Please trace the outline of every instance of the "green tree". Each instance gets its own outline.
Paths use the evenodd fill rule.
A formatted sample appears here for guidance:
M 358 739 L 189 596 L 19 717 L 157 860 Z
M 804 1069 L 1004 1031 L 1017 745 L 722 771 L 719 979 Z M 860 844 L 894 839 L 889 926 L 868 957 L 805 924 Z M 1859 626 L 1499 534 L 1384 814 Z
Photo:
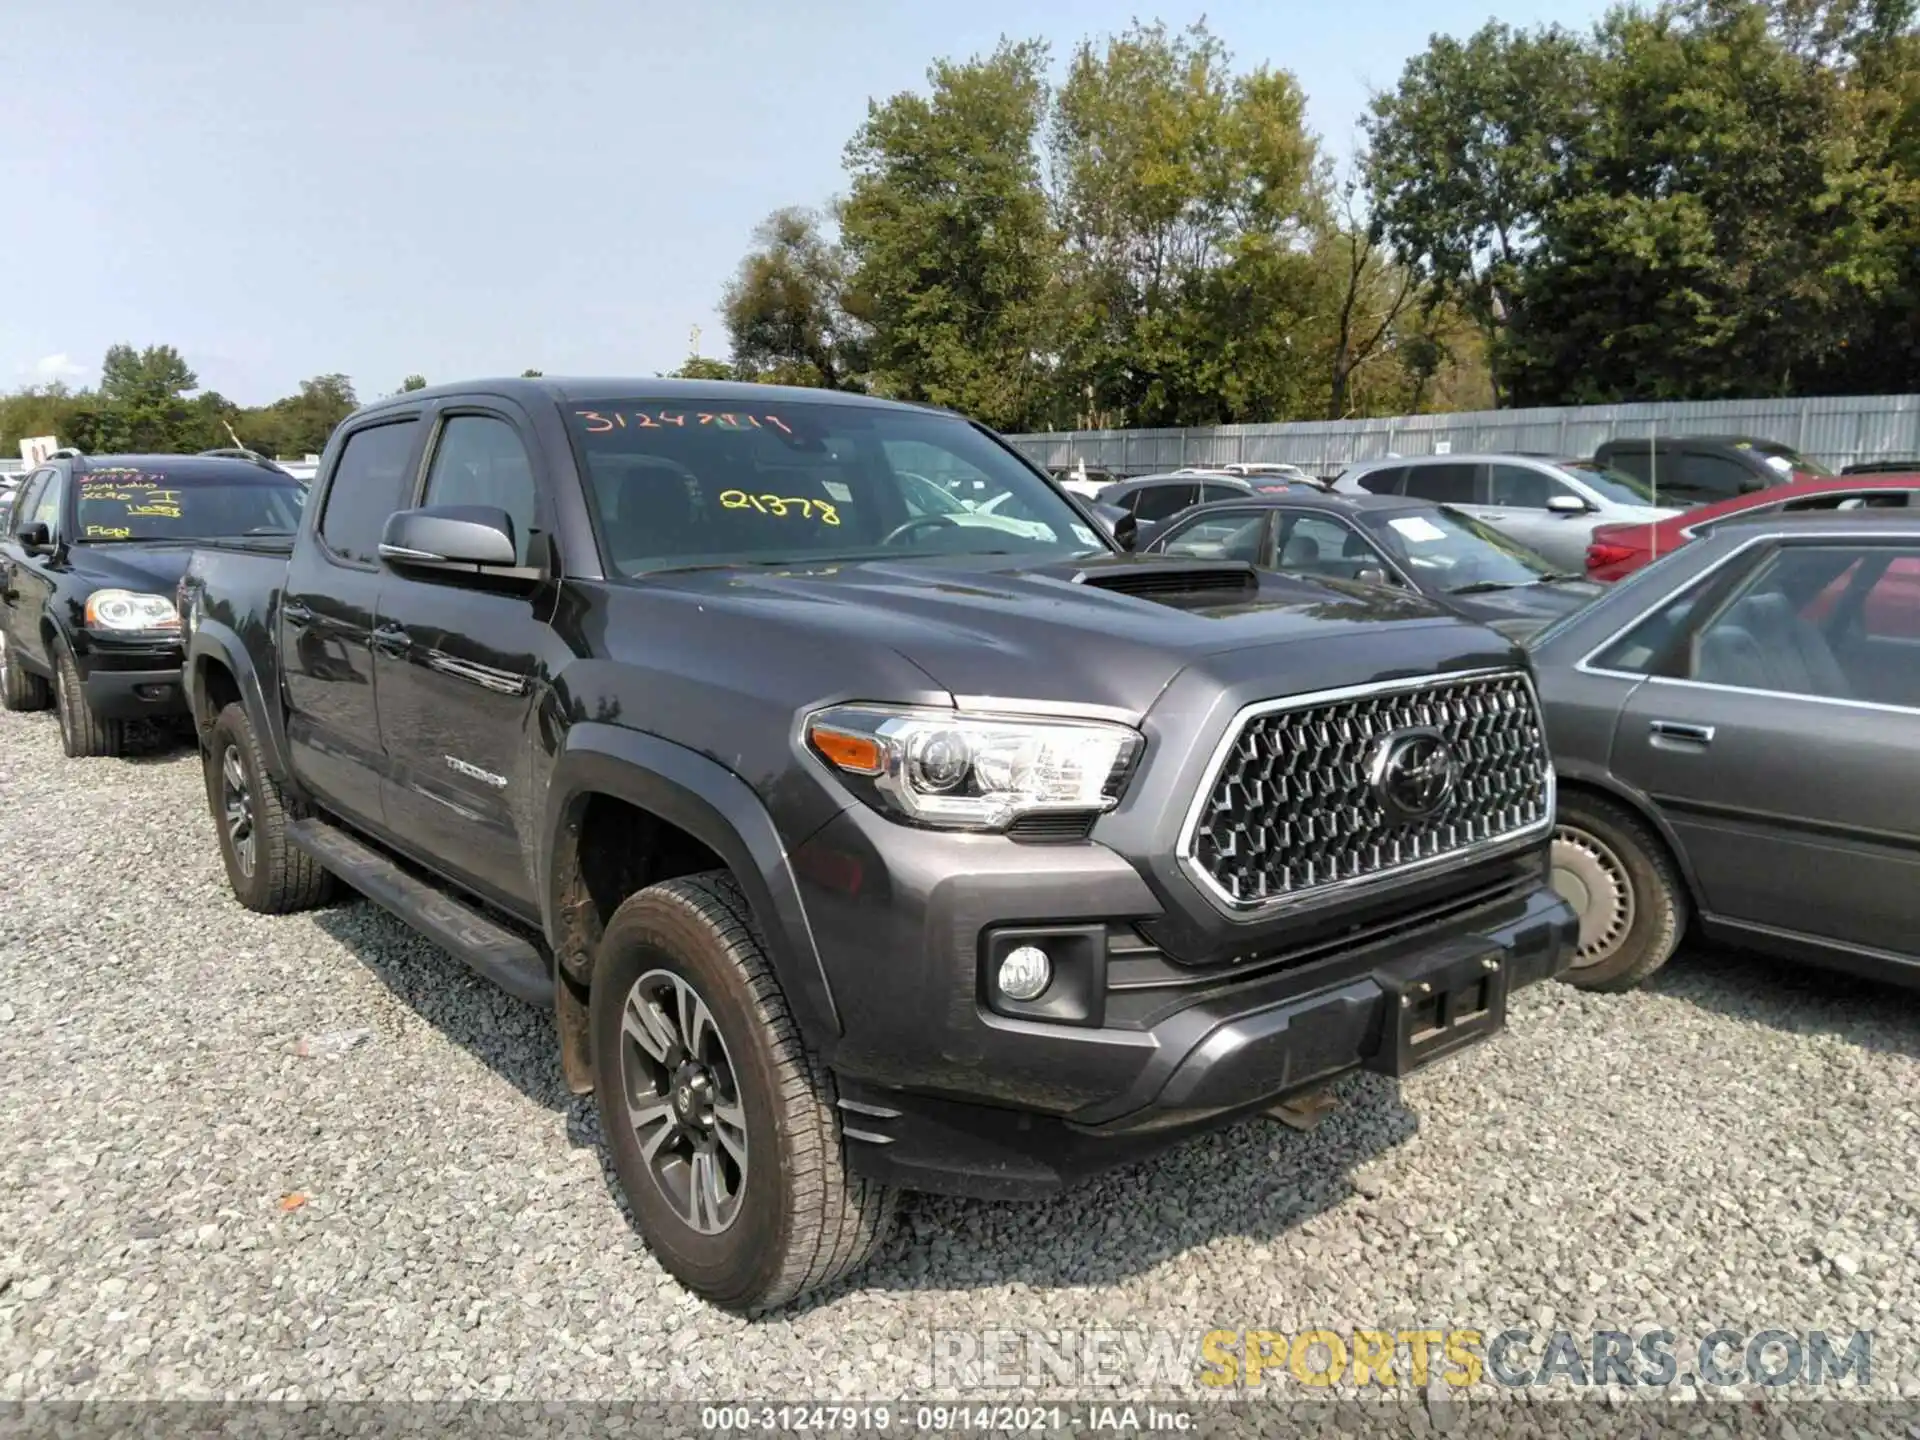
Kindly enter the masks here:
M 521 371 L 521 378 L 539 378 L 543 376 L 544 372 L 538 369 L 531 368 Z
M 671 374 L 671 378 L 723 381 L 736 380 L 738 376 L 735 367 L 716 358 L 697 355 L 691 355 Z
M 690 378 L 733 378 L 736 374 L 780 383 L 836 389 L 858 389 L 862 365 L 859 326 L 846 312 L 847 263 L 841 250 L 824 235 L 819 215 L 801 208 L 787 208 L 772 213 L 754 232 L 755 249 L 749 252 L 722 296 L 722 311 L 729 334 L 734 362 L 725 375 L 698 375 Z
M 93 437 L 97 448 L 126 452 L 163 452 L 186 449 L 202 438 L 187 396 L 198 387 L 198 378 L 174 346 L 158 345 L 139 350 L 128 344 L 110 346 L 103 360 L 98 393 L 104 413 Z
M 407 375 L 400 384 L 400 393 L 408 393 L 424 389 L 428 386 L 425 377 L 416 373 Z
M 1201 24 L 1173 33 L 1162 25 L 1137 25 L 1101 44 L 1086 41 L 1076 51 L 1054 106 L 1049 136 L 1054 212 L 1065 242 L 1058 272 L 1059 350 L 1065 385 L 1088 396 L 1093 416 L 1146 425 L 1184 425 L 1266 418 L 1324 405 L 1325 382 L 1303 330 L 1314 323 L 1316 269 L 1307 241 L 1325 216 L 1324 177 L 1316 142 L 1304 127 L 1304 96 L 1291 75 L 1263 68 L 1236 76 L 1226 49 Z
M 1443 296 L 1459 303 L 1492 339 L 1513 307 L 1518 274 L 1543 217 L 1564 185 L 1564 146 L 1592 105 L 1592 53 L 1579 37 L 1557 26 L 1529 33 L 1492 22 L 1464 42 L 1440 35 L 1408 63 L 1395 90 L 1375 99 L 1367 125 L 1369 186 L 1373 215 L 1381 233 Z
M 852 184 L 839 216 L 841 238 L 851 266 L 844 308 L 871 331 L 870 366 L 873 388 L 880 393 L 956 407 L 1002 428 L 1021 428 L 1048 406 L 1050 269 L 1058 245 L 1040 182 L 1036 142 L 1046 110 L 1045 45 L 1002 41 L 991 55 L 960 63 L 937 61 L 928 72 L 929 94 L 902 93 L 875 104 L 844 153 Z

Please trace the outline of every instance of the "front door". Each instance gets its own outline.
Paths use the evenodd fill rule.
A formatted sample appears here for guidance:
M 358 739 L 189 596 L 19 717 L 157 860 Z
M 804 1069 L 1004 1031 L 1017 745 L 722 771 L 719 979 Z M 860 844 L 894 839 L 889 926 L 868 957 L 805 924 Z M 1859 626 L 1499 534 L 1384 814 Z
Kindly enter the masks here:
M 379 538 L 388 516 L 411 503 L 421 425 L 418 415 L 359 427 L 345 437 L 329 475 L 309 504 L 320 505 L 315 544 L 296 544 L 279 612 L 279 646 L 288 705 L 288 738 L 295 777 L 320 803 L 367 829 L 383 830 L 382 787 L 388 760 L 381 742 L 371 641 L 383 576 L 377 556 Z
M 14 537 L 20 527 L 34 523 L 46 523 L 50 533 L 59 531 L 59 479 L 53 471 L 40 471 L 31 476 L 20 492 L 6 535 L 0 538 L 0 638 L 26 670 L 48 673 L 49 659 L 39 625 L 52 589 L 51 556 L 45 553 L 29 556 Z
M 1886 615 L 1885 587 L 1897 591 L 1920 553 L 1915 545 L 1809 538 L 1779 544 L 1728 603 L 1693 625 L 1661 670 L 1634 691 L 1621 711 L 1614 747 L 1614 771 L 1657 802 L 1690 857 L 1707 909 L 1721 918 L 1773 931 L 1920 958 L 1915 896 L 1920 895 L 1920 766 L 1913 762 L 1912 736 L 1920 733 L 1920 649 L 1860 630 L 1875 601 Z M 1845 580 L 1843 599 L 1831 599 L 1836 579 Z
M 1488 504 L 1479 514 L 1487 524 L 1548 560 L 1556 569 L 1573 574 L 1585 574 L 1585 557 L 1592 527 L 1590 512 L 1560 512 L 1548 508 L 1555 497 L 1582 498 L 1570 487 L 1541 470 L 1516 464 L 1493 462 L 1488 468 Z
M 403 846 L 444 874 L 502 906 L 537 916 L 532 724 L 543 688 L 551 634 L 538 596 L 477 576 L 389 568 L 382 585 L 372 643 L 382 739 L 390 764 L 384 804 L 388 822 Z M 537 510 L 537 487 L 518 414 L 452 410 L 442 414 L 427 471 L 423 505 L 485 505 L 508 512 L 523 566 L 534 533 L 549 528 Z

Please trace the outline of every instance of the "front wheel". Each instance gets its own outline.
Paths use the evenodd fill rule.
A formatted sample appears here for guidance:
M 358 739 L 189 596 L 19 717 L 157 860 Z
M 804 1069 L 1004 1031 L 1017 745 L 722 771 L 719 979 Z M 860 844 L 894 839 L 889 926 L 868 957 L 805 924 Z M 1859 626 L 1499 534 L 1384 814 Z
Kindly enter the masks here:
M 847 1171 L 830 1076 L 799 1036 L 737 884 L 721 871 L 650 886 L 628 898 L 613 916 L 601 941 L 589 999 L 596 1098 L 615 1168 L 643 1237 L 662 1265 L 689 1289 L 724 1308 L 752 1314 L 777 1306 L 856 1269 L 885 1237 L 894 1213 L 896 1192 Z
M 114 756 L 121 754 L 125 745 L 125 725 L 123 721 L 99 718 L 87 697 L 84 684 L 71 650 L 64 642 L 54 641 L 54 702 L 65 755 L 71 758 Z
M 1687 928 L 1688 902 L 1683 882 L 1664 844 L 1641 818 L 1616 803 L 1582 794 L 1562 795 L 1550 853 L 1553 886 L 1573 907 L 1581 920 L 1574 963 L 1561 978 L 1580 988 L 1605 991 L 1633 989 L 1669 960 Z

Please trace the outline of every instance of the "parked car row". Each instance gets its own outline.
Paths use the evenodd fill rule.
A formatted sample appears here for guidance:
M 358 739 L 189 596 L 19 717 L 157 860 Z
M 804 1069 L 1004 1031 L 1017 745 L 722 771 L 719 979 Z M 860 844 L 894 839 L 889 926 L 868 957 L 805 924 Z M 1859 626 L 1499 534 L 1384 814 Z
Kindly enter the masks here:
M 515 995 L 550 1008 L 565 1083 L 596 1098 L 613 1166 L 642 1234 L 671 1274 L 716 1304 L 757 1312 L 850 1272 L 883 1239 L 901 1189 L 1034 1198 L 1238 1116 L 1315 1114 L 1325 1085 L 1356 1068 L 1403 1076 L 1500 1031 L 1515 989 L 1564 975 L 1600 989 L 1636 983 L 1667 958 L 1685 925 L 1886 972 L 1913 966 L 1920 827 L 1911 739 L 1920 646 L 1879 619 L 1915 599 L 1920 526 L 1899 514 L 1774 515 L 1709 532 L 1608 589 L 1521 544 L 1481 512 L 1496 461 L 1458 457 L 1476 488 L 1456 506 L 1422 494 L 1411 475 L 1330 492 L 1287 476 L 1156 475 L 1095 506 L 960 416 L 858 396 L 705 382 L 517 379 L 404 392 L 357 411 L 333 435 L 310 487 L 251 457 L 71 457 L 37 471 L 1 536 L 7 707 L 57 707 L 69 755 L 112 751 L 120 714 L 186 711 L 199 742 L 216 842 L 237 901 L 265 914 L 316 907 L 343 881 Z M 1621 483 L 1565 464 L 1539 474 L 1579 497 Z M 1163 485 L 1192 499 L 1155 523 Z

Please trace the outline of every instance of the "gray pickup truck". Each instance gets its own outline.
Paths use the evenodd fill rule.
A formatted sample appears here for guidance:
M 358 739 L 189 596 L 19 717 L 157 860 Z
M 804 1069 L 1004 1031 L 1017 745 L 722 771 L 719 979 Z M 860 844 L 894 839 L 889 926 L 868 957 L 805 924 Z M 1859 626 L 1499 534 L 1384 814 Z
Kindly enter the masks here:
M 756 1312 L 850 1271 L 881 1239 L 900 1188 L 1030 1198 L 1233 1117 L 1273 1107 L 1360 1066 L 1398 1076 L 1498 1030 L 1512 988 L 1558 974 L 1570 959 L 1575 918 L 1546 882 L 1555 788 L 1525 657 L 1506 640 L 1411 595 L 1118 552 L 1077 504 L 990 432 L 943 411 L 828 393 L 667 381 L 494 381 L 403 394 L 356 413 L 330 441 L 297 537 L 196 552 L 178 596 L 210 804 L 235 895 L 261 912 L 319 905 L 340 878 L 517 995 L 553 1007 L 563 1074 L 597 1099 L 613 1161 L 646 1240 L 670 1272 L 715 1303 Z M 967 523 L 930 485 L 997 523 Z

